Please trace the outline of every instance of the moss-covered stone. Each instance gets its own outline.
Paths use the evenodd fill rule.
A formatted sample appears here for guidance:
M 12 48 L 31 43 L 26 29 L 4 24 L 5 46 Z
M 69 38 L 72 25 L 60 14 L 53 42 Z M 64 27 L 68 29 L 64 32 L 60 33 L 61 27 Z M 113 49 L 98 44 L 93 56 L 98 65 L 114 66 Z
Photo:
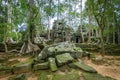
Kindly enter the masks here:
M 70 53 L 74 58 L 78 58 L 80 56 L 82 56 L 80 55 L 84 52 L 83 51 L 80 47 L 76 47 L 74 43 L 68 42 L 60 42 L 62 43 L 53 44 L 49 46 L 47 46 L 42 50 L 40 54 L 39 53 L 37 60 L 38 58 L 38 61 L 42 59 L 45 59 L 52 56 L 53 57 L 55 57 L 57 55 L 66 53 Z M 75 53 L 76 53 L 76 54 L 75 55 Z
M 49 67 L 49 63 L 48 62 L 44 62 L 44 63 L 35 64 L 34 66 L 34 70 L 44 69 L 48 69 Z
M 80 80 L 80 77 L 78 73 L 76 72 L 72 72 L 74 73 L 64 74 L 66 75 L 60 74 L 54 74 L 52 80 Z
M 16 58 L 16 60 L 8 61 L 5 63 L 10 66 L 16 64 L 20 62 L 20 60 L 19 62 Z
M 57 70 L 57 66 L 55 60 L 55 58 L 49 58 L 48 61 L 49 59 L 49 63 L 51 71 L 56 71 Z
M 29 63 L 24 63 L 26 64 L 21 64 L 13 66 L 13 72 L 16 73 L 20 73 L 27 72 L 31 71 L 31 64 Z
M 11 69 L 11 67 L 4 64 L 0 64 L 0 71 L 4 70 Z
M 0 63 L 2 63 L 8 60 L 7 58 L 0 58 Z
M 8 74 L 11 74 L 12 72 L 12 67 L 10 66 L 5 65 L 1 64 L 0 65 L 0 76 Z
M 82 61 L 80 62 L 76 62 L 69 64 L 70 67 L 77 68 L 81 69 L 88 72 L 92 72 L 96 73 L 97 71 L 93 68 L 89 66 Z
M 11 77 L 7 80 L 27 80 L 27 78 L 25 74 L 21 74 L 13 77 Z
M 65 54 L 58 55 L 57 54 L 56 59 L 58 66 L 59 66 L 66 63 L 73 61 L 73 59 L 69 53 L 63 53 Z
M 99 75 L 101 74 L 93 73 L 82 73 L 82 74 L 85 79 L 86 80 L 115 80 L 115 79 L 105 76 Z
M 82 44 L 76 43 L 76 46 L 81 48 L 85 51 L 91 51 L 89 52 L 97 51 L 97 53 L 100 49 L 100 47 L 98 45 L 94 44 Z
M 42 73 L 41 73 L 37 80 L 49 80 L 51 79 L 47 76 L 52 74 L 45 72 L 44 72 Z
M 14 53 L 9 53 L 8 56 L 10 58 L 12 58 L 16 56 L 16 54 Z
M 106 45 L 105 46 L 105 54 L 108 55 L 118 55 L 119 57 L 120 53 L 120 45 L 116 44 L 118 45 L 114 44 L 108 44 Z
M 95 54 L 94 53 L 90 53 L 90 57 L 91 59 L 96 58 Z
M 12 74 L 11 70 L 3 70 L 5 71 L 0 71 L 0 76 Z

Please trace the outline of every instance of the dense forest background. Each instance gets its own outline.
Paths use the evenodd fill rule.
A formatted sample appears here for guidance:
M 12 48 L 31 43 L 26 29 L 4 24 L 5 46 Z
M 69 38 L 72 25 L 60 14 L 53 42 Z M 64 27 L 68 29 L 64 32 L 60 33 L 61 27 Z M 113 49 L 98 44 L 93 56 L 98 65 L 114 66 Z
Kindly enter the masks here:
M 61 20 L 65 23 L 64 24 L 73 29 L 72 32 L 73 32 L 80 36 L 81 40 L 79 41 L 82 43 L 91 43 L 96 41 L 101 43 L 102 49 L 102 53 L 104 53 L 104 43 L 120 44 L 120 22 L 119 24 L 120 19 L 120 1 L 118 0 L 87 0 L 83 6 L 82 2 L 84 1 L 80 0 L 0 0 L 0 42 L 7 43 L 13 43 L 24 42 L 24 41 L 29 39 L 33 44 L 34 42 L 34 38 L 39 36 L 39 37 L 43 36 L 45 40 L 52 40 L 51 33 L 53 29 L 54 22 L 54 20 L 57 20 L 59 23 L 59 20 Z M 54 27 L 58 27 L 58 23 L 57 23 Z M 78 41 L 76 40 L 76 42 L 80 42 Z

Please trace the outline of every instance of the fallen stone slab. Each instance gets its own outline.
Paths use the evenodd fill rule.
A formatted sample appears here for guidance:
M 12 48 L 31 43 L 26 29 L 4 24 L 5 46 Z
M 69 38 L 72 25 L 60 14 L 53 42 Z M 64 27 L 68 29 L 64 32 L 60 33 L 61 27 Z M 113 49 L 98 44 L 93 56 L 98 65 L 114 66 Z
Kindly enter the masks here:
M 21 74 L 13 77 L 11 77 L 7 80 L 27 80 L 27 78 L 25 74 Z
M 44 62 L 44 63 L 35 64 L 34 66 L 34 70 L 42 70 L 50 68 L 49 67 L 49 63 L 48 62 Z
M 20 62 L 19 60 L 15 59 L 16 60 L 7 61 L 6 64 L 10 66 L 14 65 Z
M 0 71 L 0 76 L 7 75 L 13 74 L 12 73 L 11 69 L 8 70 Z
M 48 72 L 43 72 L 40 75 L 37 80 L 53 80 L 50 77 L 52 77 L 51 73 Z M 49 77 L 49 76 L 51 76 Z
M 58 55 L 57 54 L 56 59 L 58 66 L 60 66 L 66 63 L 70 62 L 74 60 L 69 53 L 66 53 L 62 54 Z
M 12 67 L 6 65 L 0 64 L 0 76 L 10 74 L 12 73 Z
M 57 66 L 55 60 L 55 58 L 50 58 L 48 59 L 51 71 L 56 71 L 57 70 Z
M 78 73 L 76 72 L 71 72 L 73 73 L 61 74 L 54 74 L 52 78 L 52 80 L 80 80 L 80 77 Z
M 70 67 L 77 68 L 84 70 L 84 71 L 96 73 L 97 71 L 93 68 L 89 66 L 82 61 L 80 62 L 81 61 L 77 62 L 76 62 L 69 64 Z
M 31 71 L 31 64 L 29 63 L 23 63 L 25 64 L 21 64 L 13 66 L 13 73 L 20 73 L 27 72 Z
M 86 80 L 117 80 L 110 77 L 104 76 L 103 76 L 99 74 L 95 73 L 84 73 L 86 72 L 82 73 L 82 74 L 85 79 Z
M 7 58 L 0 58 L 0 63 L 2 63 L 8 60 Z

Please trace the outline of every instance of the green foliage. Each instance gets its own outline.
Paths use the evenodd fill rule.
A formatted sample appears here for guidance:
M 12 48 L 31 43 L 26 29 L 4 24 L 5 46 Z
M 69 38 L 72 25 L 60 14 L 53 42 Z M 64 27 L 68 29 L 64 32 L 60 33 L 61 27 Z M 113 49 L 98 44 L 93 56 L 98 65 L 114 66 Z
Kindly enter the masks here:
M 18 25 L 25 23 L 27 24 L 27 28 L 26 32 L 28 32 L 29 26 L 29 24 L 34 24 L 36 28 L 37 25 L 37 31 L 38 29 L 39 33 L 47 33 L 46 28 L 48 22 L 47 21 L 49 16 L 52 19 L 57 17 L 57 15 L 55 14 L 59 13 L 59 17 L 63 19 L 68 22 L 68 25 L 71 26 L 75 27 L 79 25 L 80 23 L 79 18 L 80 20 L 80 7 L 79 9 L 80 4 L 79 0 L 64 0 L 60 1 L 59 5 L 58 6 L 58 2 L 54 0 L 34 0 L 33 7 L 31 8 L 29 1 L 30 0 L 9 0 L 11 1 L 12 9 L 13 7 L 12 15 L 11 20 L 12 18 L 12 25 L 11 23 L 12 28 L 12 32 L 14 30 L 18 32 L 17 36 L 18 35 L 19 37 L 19 34 L 18 29 L 19 31 Z M 85 8 L 82 15 L 83 16 L 82 21 L 83 19 L 83 25 L 86 25 L 83 27 L 88 27 L 88 10 L 90 9 L 91 12 L 90 15 L 92 19 L 91 18 L 91 23 L 92 29 L 98 29 L 99 24 L 104 24 L 104 27 L 101 28 L 105 30 L 104 31 L 103 34 L 105 38 L 108 34 L 112 34 L 117 31 L 118 28 L 119 30 L 120 22 L 119 24 L 120 20 L 120 0 L 87 0 L 85 6 Z M 9 30 L 6 28 L 8 24 L 9 25 L 7 21 L 8 21 L 8 11 L 7 7 L 8 2 L 5 0 L 0 0 L 0 37 L 0 41 L 3 41 L 5 35 L 7 30 Z M 116 26 L 115 30 L 112 29 L 114 28 L 107 29 L 108 25 L 108 24 L 112 27 Z M 16 41 L 15 33 L 14 31 L 12 34 L 14 36 L 12 36 Z M 21 32 L 23 36 L 24 35 L 27 33 Z M 32 13 L 31 20 L 30 18 L 30 14 Z M 101 20 L 103 17 L 103 22 L 101 22 Z M 32 10 L 32 12 L 29 11 Z M 96 18 L 94 16 L 95 14 Z M 58 9 L 59 6 L 59 11 Z M 95 19 L 97 18 L 98 20 Z M 58 11 L 60 12 L 57 12 Z M 113 16 L 114 15 L 116 16 Z

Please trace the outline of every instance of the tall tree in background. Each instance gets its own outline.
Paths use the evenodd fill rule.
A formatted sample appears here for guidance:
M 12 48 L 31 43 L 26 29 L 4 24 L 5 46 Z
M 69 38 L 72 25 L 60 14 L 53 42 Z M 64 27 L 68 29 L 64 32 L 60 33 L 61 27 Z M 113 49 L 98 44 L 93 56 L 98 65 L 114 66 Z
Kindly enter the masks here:
M 91 5 L 93 10 L 93 14 L 96 20 L 99 27 L 100 33 L 101 47 L 102 50 L 101 51 L 102 56 L 104 56 L 105 50 L 104 51 L 104 46 L 103 33 L 105 26 L 105 19 L 106 21 L 105 16 L 106 8 L 107 0 L 97 1 L 97 2 L 94 0 L 92 0 L 92 4 Z M 96 5 L 95 6 L 95 4 L 96 4 Z
M 50 15 L 48 15 L 48 31 L 47 29 L 48 33 L 48 37 L 47 35 L 48 41 L 50 38 L 50 22 L 51 24 L 50 19 Z M 51 11 L 51 6 L 52 0 L 49 0 L 49 8 Z
M 6 38 L 7 42 L 6 40 L 7 43 L 9 39 L 10 40 L 11 39 L 12 27 L 12 0 L 8 0 L 7 7 L 7 16 L 8 20 L 7 31 L 6 35 L 7 33 Z
M 80 32 L 82 40 L 82 43 L 84 43 L 84 40 L 83 29 L 82 16 L 82 0 L 80 0 L 80 25 L 81 23 L 80 28 Z
M 38 50 L 39 50 L 39 47 L 38 46 L 34 44 L 35 34 L 36 36 L 35 27 L 36 29 L 35 24 L 35 20 L 38 14 L 39 9 L 38 11 L 37 11 L 34 0 L 29 0 L 29 9 L 28 22 L 28 33 L 27 31 L 25 42 L 22 47 L 20 52 L 23 53 L 28 53 L 33 52 L 33 53 Z
M 89 0 L 88 2 L 88 19 L 89 25 L 88 38 L 88 43 L 92 42 L 91 41 L 91 27 L 92 29 L 91 25 L 92 27 L 91 20 L 91 5 Z
M 11 37 L 12 33 L 12 0 L 7 0 L 7 27 L 5 37 L 4 43 L 5 45 L 5 51 L 7 54 L 8 51 L 6 42 L 7 43 L 13 43 L 12 36 Z
M 50 38 L 50 29 L 51 21 L 51 17 L 53 17 L 55 13 L 55 12 L 54 8 L 55 10 L 53 0 L 48 0 L 48 3 L 49 5 L 45 7 L 45 11 L 47 16 L 48 24 L 47 31 L 47 35 L 48 41 Z
M 60 0 L 58 0 L 57 11 L 57 29 L 58 27 L 58 23 L 60 15 L 59 13 L 60 11 L 59 12 L 60 4 Z

